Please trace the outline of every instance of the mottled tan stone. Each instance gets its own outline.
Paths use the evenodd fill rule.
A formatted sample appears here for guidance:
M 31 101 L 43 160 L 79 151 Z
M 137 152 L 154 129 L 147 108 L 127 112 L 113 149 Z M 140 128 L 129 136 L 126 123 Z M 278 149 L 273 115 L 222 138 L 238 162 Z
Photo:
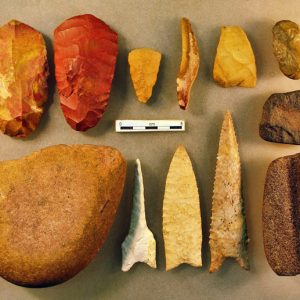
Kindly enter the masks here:
M 298 24 L 288 20 L 283 20 L 278 22 L 277 22 L 273 28 L 273 51 L 276 58 L 279 64 L 280 69 L 284 75 L 292 79 L 300 79 L 300 32 Z

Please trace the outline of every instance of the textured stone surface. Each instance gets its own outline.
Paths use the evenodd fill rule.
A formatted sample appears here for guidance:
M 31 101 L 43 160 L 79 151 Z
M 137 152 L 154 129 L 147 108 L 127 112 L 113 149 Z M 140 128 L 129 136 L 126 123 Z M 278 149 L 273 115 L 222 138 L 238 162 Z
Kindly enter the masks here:
M 222 126 L 219 144 L 212 202 L 212 212 L 210 232 L 209 242 L 211 254 L 211 263 L 209 271 L 214 272 L 219 270 L 224 260 L 229 257 L 235 258 L 241 267 L 249 269 L 247 250 L 247 236 L 245 216 L 243 208 L 243 201 L 241 191 L 241 171 L 240 160 L 237 141 L 231 116 L 227 111 Z
M 58 145 L 46 148 L 18 160 L 0 162 L 0 276 L 13 283 L 20 285 L 37 287 L 53 285 L 66 281 L 75 275 L 87 265 L 95 256 L 104 242 L 111 226 L 122 194 L 126 170 L 126 163 L 120 153 L 114 148 L 89 145 Z
M 263 224 L 263 232 L 264 248 L 267 260 L 273 271 L 279 275 L 289 276 L 300 274 L 300 153 L 294 155 L 278 158 L 271 163 L 268 169 L 265 184 L 263 204 L 263 214 L 262 218 Z
M 280 93 L 271 95 L 265 103 L 263 109 L 262 118 L 260 123 L 259 130 L 260 136 L 264 139 L 268 141 L 279 143 L 296 144 L 300 144 L 300 91 L 294 91 L 287 93 Z
M 137 97 L 140 102 L 145 103 L 149 100 L 152 94 L 152 90 L 156 82 L 160 64 L 161 58 L 161 53 L 157 51 L 147 48 L 141 48 L 139 49 L 135 49 L 130 52 L 128 56 L 128 62 L 130 67 L 130 71 L 131 77 L 135 90 Z
M 61 107 L 67 121 L 72 128 L 79 131 L 84 131 L 96 125 L 101 118 L 107 106 L 110 94 L 111 86 L 114 75 L 115 66 L 118 47 L 117 34 L 107 25 L 102 21 L 92 15 L 81 15 L 68 19 L 55 29 L 54 36 L 55 66 L 55 73 L 60 99 Z
M 279 64 L 280 69 L 283 74 L 292 79 L 300 79 L 300 32 L 298 24 L 288 20 L 283 20 L 278 22 L 277 22 L 273 28 L 273 51 L 276 58 Z
M 200 202 L 197 184 L 191 161 L 183 145 L 179 145 L 172 159 L 166 181 L 163 205 L 163 235 L 166 259 L 166 270 L 172 269 L 183 263 L 186 263 L 196 267 L 202 267 L 202 224 L 200 208 Z
M 135 169 L 135 180 L 132 211 L 130 229 L 128 234 L 126 238 L 122 244 L 122 271 L 129 271 L 132 266 L 137 262 L 143 262 L 147 264 L 152 268 L 156 268 L 156 242 L 152 233 L 147 225 L 145 211 L 145 206 L 144 189 L 143 178 L 140 160 L 137 158 Z
M 35 130 L 40 120 L 43 110 L 44 103 L 47 99 L 47 80 L 48 74 L 47 53 L 44 40 L 41 33 L 29 26 L 16 20 L 13 20 L 0 28 L 0 130 L 7 135 L 17 137 L 25 137 Z
M 190 99 L 190 95 L 191 89 L 196 78 L 197 77 L 200 64 L 200 55 L 198 47 L 196 38 L 194 34 L 190 23 L 188 19 L 182 18 L 180 23 L 181 27 L 182 47 L 182 54 L 180 66 L 179 71 L 177 75 L 176 81 L 177 87 L 177 95 L 179 107 L 184 110 L 188 108 Z
M 252 88 L 256 86 L 256 66 L 254 54 L 250 43 L 246 34 L 240 26 L 226 26 L 221 28 L 221 33 L 214 64 L 213 75 L 214 80 L 220 85 L 224 87 L 231 87 L 236 86 Z

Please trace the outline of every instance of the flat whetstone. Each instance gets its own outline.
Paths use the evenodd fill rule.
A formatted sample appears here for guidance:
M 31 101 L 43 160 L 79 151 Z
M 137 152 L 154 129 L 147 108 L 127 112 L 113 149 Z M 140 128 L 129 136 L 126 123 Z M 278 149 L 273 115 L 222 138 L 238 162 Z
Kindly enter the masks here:
M 279 275 L 295 275 L 300 274 L 300 154 L 296 154 L 290 156 L 282 157 L 275 160 L 271 163 L 268 169 L 265 184 L 263 204 L 263 232 L 264 248 L 267 259 L 273 271 Z

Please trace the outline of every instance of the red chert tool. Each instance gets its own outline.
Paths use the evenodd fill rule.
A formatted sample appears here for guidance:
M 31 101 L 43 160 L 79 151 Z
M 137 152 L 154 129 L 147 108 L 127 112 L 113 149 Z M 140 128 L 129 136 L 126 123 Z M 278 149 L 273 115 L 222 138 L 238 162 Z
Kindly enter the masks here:
M 73 129 L 80 131 L 84 131 L 96 125 L 101 118 L 107 106 L 114 74 L 118 45 L 118 35 L 112 29 L 101 20 L 90 14 L 71 17 L 65 21 L 55 29 L 54 36 L 55 68 L 55 73 L 60 100 L 62 110 L 67 121 Z

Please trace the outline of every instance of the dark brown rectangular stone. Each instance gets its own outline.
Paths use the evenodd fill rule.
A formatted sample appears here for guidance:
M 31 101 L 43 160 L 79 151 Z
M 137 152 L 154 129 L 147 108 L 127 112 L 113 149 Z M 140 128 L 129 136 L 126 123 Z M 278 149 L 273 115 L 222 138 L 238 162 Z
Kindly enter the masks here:
M 266 178 L 265 185 L 263 205 L 263 232 L 264 248 L 267 259 L 273 271 L 279 275 L 283 275 L 288 276 L 300 274 L 300 153 L 295 155 L 283 157 L 275 160 L 269 166 Z
M 259 131 L 260 136 L 265 140 L 278 143 L 293 144 L 300 144 L 300 91 L 294 91 L 287 93 L 279 93 L 271 95 L 265 103 L 263 108 L 263 112 L 262 117 L 260 124 Z

